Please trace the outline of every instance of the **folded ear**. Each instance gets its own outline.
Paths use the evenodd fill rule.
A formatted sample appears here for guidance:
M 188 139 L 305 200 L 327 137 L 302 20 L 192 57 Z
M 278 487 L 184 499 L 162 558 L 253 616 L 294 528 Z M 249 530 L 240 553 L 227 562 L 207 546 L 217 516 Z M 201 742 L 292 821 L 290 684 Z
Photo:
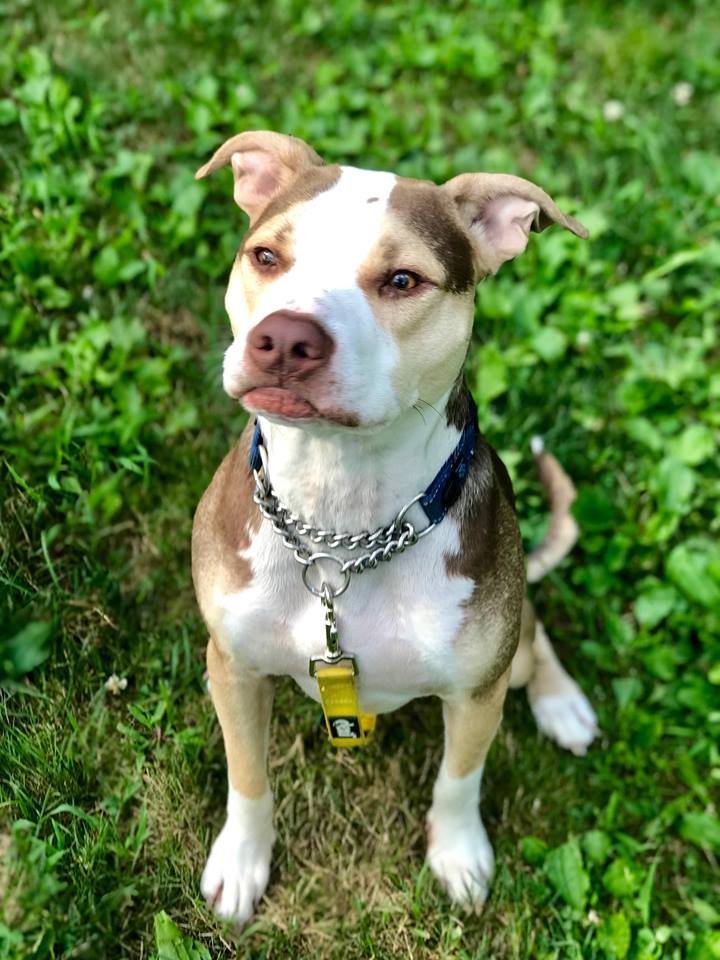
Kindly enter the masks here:
M 473 239 L 481 269 L 494 274 L 504 262 L 517 256 L 526 249 L 530 229 L 539 232 L 555 222 L 585 239 L 589 233 L 580 222 L 564 214 L 544 191 L 534 184 L 522 178 L 505 174 L 470 173 L 459 175 L 443 185 L 442 189 L 450 194 Z
M 209 161 L 196 171 L 196 179 L 203 178 L 230 163 L 232 167 L 234 178 L 234 200 L 249 215 L 251 222 L 259 216 L 273 197 L 283 189 L 298 175 L 310 167 L 323 165 L 323 161 L 310 146 L 298 138 L 269 131 L 248 131 L 236 135 L 221 145 Z

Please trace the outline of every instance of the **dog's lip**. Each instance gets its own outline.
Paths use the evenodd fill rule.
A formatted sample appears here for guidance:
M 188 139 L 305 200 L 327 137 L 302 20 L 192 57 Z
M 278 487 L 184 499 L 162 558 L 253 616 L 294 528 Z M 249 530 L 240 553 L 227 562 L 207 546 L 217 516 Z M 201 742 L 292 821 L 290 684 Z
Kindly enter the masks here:
M 315 406 L 290 389 L 276 386 L 269 386 L 265 387 L 255 387 L 245 392 L 242 397 L 243 404 L 253 412 L 268 413 L 277 415 L 289 419 L 314 419 L 322 416 Z
M 344 427 L 355 428 L 359 425 L 357 416 L 341 408 L 328 408 L 320 409 L 303 397 L 286 387 L 270 386 L 261 386 L 248 389 L 240 397 L 242 403 L 252 413 L 260 413 L 278 417 L 282 420 L 295 421 L 324 421 Z

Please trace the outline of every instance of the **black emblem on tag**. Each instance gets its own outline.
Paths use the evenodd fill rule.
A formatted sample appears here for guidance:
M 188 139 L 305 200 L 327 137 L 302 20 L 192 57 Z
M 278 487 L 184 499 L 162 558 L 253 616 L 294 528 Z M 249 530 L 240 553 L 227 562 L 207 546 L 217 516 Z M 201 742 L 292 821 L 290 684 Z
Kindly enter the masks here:
M 337 716 L 328 718 L 330 725 L 333 737 L 337 738 L 356 739 L 360 739 L 362 734 L 358 717 L 354 716 Z

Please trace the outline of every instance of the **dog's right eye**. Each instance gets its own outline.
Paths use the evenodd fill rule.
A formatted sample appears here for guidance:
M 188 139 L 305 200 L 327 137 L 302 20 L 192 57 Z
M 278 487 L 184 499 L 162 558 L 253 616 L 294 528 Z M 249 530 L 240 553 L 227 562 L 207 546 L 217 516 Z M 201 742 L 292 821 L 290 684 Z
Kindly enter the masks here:
M 277 260 L 274 254 L 270 249 L 262 247 L 256 247 L 253 252 L 256 262 L 263 267 L 271 267 L 277 265 Z

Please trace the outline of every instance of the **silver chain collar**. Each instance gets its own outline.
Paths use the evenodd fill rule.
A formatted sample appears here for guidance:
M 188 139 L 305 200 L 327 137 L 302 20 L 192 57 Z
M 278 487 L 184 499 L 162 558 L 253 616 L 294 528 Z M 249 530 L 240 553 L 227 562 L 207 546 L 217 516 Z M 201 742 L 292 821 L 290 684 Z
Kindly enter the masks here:
M 254 500 L 263 516 L 270 521 L 273 530 L 282 540 L 284 546 L 293 551 L 294 559 L 303 566 L 302 577 L 306 589 L 326 603 L 345 592 L 352 576 L 376 567 L 417 542 L 433 530 L 437 524 L 431 523 L 420 531 L 405 517 L 411 507 L 422 499 L 425 494 L 419 493 L 403 506 L 390 524 L 372 531 L 364 531 L 355 534 L 343 533 L 316 528 L 304 522 L 299 516 L 280 504 L 269 480 L 267 452 L 261 441 L 258 450 L 262 463 L 261 470 L 253 469 L 255 484 Z M 317 586 L 309 581 L 310 572 L 321 560 L 336 563 L 342 580 L 339 587 L 334 587 L 321 578 Z M 326 550 L 342 549 L 353 551 L 363 548 L 368 552 L 345 560 Z M 304 541 L 326 547 L 325 551 L 314 552 Z

